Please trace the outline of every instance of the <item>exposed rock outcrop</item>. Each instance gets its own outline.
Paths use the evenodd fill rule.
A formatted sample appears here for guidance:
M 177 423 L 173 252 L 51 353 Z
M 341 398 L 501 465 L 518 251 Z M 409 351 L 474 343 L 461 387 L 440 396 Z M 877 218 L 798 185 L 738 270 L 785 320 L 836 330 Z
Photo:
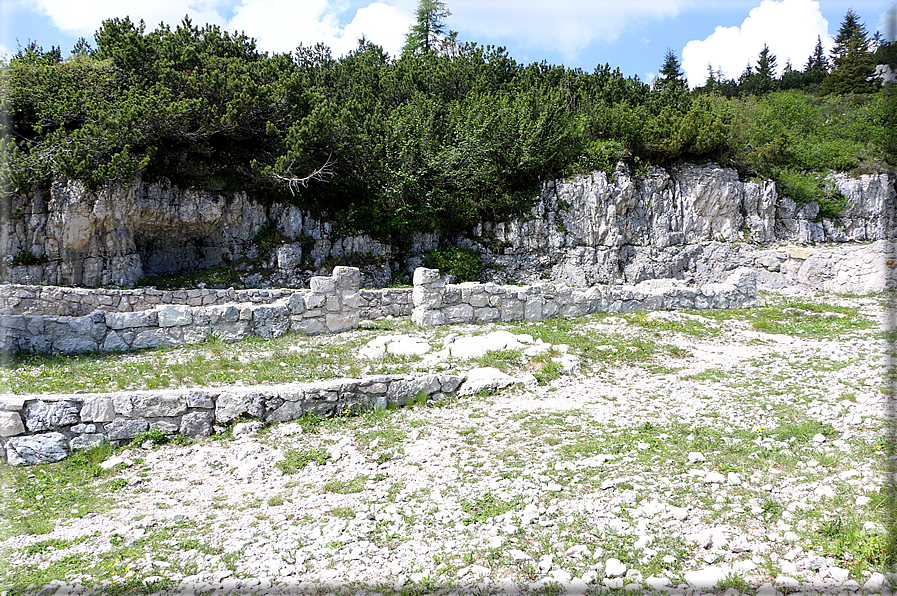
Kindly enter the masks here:
M 543 184 L 535 205 L 526 216 L 506 223 L 482 223 L 465 238 L 442 238 L 434 234 L 420 234 L 402 251 L 367 236 L 338 237 L 331 222 L 322 221 L 287 203 L 265 204 L 241 192 L 225 194 L 183 189 L 160 183 L 139 183 L 91 191 L 76 181 L 56 181 L 48 191 L 13 198 L 8 218 L 0 222 L 0 255 L 3 261 L 2 281 L 93 286 L 133 286 L 143 275 L 168 275 L 212 267 L 223 262 L 254 263 L 243 267 L 243 282 L 253 287 L 303 286 L 326 265 L 339 264 L 361 266 L 364 287 L 383 287 L 397 268 L 410 272 L 421 263 L 420 254 L 444 241 L 482 249 L 490 266 L 486 279 L 500 283 L 549 281 L 580 286 L 673 277 L 700 284 L 720 281 L 739 266 L 758 266 L 758 245 L 872 241 L 892 238 L 895 221 L 895 187 L 888 175 L 832 176 L 831 180 L 848 203 L 839 221 L 818 218 L 819 208 L 815 203 L 800 205 L 778 194 L 774 182 L 742 182 L 735 171 L 710 164 L 653 169 L 644 177 L 631 176 L 621 168 L 611 176 L 601 172 Z M 258 234 L 274 229 L 274 247 L 265 247 Z

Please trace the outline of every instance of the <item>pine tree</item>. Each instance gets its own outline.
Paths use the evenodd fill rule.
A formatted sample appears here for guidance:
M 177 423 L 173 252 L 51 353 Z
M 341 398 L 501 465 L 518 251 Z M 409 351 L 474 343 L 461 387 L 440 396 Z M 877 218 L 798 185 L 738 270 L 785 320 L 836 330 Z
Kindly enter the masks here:
M 821 92 L 825 94 L 832 93 L 840 94 L 849 93 L 867 93 L 875 90 L 876 85 L 868 80 L 874 72 L 873 56 L 870 50 L 870 41 L 865 26 L 861 23 L 853 9 L 849 9 L 840 27 L 831 55 L 833 68 L 831 72 L 822 83 Z
M 764 45 L 758 57 L 758 61 L 756 67 L 756 74 L 767 80 L 771 80 L 775 78 L 775 71 L 777 64 L 777 59 L 775 55 L 771 53 L 767 44 Z
M 817 36 L 817 43 L 804 68 L 804 73 L 808 73 L 812 71 L 827 73 L 829 68 L 829 64 L 821 42 L 821 36 Z
M 683 70 L 676 54 L 672 49 L 668 48 L 664 57 L 664 62 L 661 68 L 660 73 L 654 84 L 654 88 L 660 90 L 664 90 L 687 89 L 687 84 Z
M 436 48 L 440 37 L 444 36 L 446 32 L 446 27 L 444 19 L 452 15 L 444 2 L 437 0 L 419 0 L 416 12 L 416 22 L 406 36 L 406 42 L 403 48 L 403 54 L 426 53 Z

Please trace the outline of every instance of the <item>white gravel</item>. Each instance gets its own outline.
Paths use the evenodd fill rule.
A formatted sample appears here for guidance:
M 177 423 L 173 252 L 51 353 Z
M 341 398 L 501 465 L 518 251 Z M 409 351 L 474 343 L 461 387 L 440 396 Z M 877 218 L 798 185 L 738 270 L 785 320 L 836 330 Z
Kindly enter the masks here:
M 325 423 L 313 434 L 294 421 L 262 429 L 252 424 L 235 429 L 233 441 L 204 440 L 190 446 L 124 450 L 116 471 L 128 481 L 111 510 L 59 524 L 50 534 L 14 536 L 0 544 L 13 566 L 33 569 L 79 549 L 96 554 L 111 552 L 144 536 L 171 534 L 128 562 L 142 578 L 171 580 L 170 594 L 293 593 L 301 590 L 358 594 L 388 593 L 411 587 L 414 593 L 560 593 L 605 592 L 618 589 L 679 594 L 729 589 L 734 593 L 886 593 L 897 569 L 858 563 L 859 552 L 836 552 L 828 536 L 842 531 L 854 551 L 864 544 L 883 544 L 890 513 L 884 497 L 895 459 L 883 445 L 895 420 L 886 373 L 893 347 L 881 338 L 881 326 L 828 341 L 767 334 L 737 321 L 722 323 L 723 335 L 699 338 L 666 331 L 661 340 L 688 350 L 690 354 L 560 377 L 547 386 L 515 385 L 492 394 L 461 397 L 440 406 L 428 405 Z M 100 589 L 88 570 L 58 578 L 60 587 L 31 586 L 31 594 L 89 593 Z M 288 452 L 320 448 L 331 454 L 328 462 L 285 475 L 277 465 Z M 884 325 L 889 318 L 879 298 L 823 297 L 828 302 L 863 306 L 863 313 Z M 47 538 L 67 539 L 91 537 L 66 549 L 27 555 L 24 548 Z M 689 320 L 665 313 L 657 319 Z

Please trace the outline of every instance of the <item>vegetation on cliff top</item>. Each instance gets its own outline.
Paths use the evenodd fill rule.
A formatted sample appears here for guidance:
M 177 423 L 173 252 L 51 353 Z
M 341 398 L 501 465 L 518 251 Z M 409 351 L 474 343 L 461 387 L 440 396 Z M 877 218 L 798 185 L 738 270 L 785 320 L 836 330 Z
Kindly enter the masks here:
M 181 186 L 218 191 L 239 189 L 330 213 L 346 231 L 363 231 L 398 242 L 415 230 L 458 232 L 481 220 L 516 214 L 532 200 L 538 181 L 598 169 L 610 172 L 621 159 L 639 173 L 646 165 L 712 159 L 744 173 L 776 178 L 796 200 L 826 198 L 823 176 L 829 171 L 872 170 L 897 165 L 897 89 L 857 80 L 874 60 L 868 42 L 859 48 L 847 38 L 833 70 L 825 55 L 811 56 L 804 71 L 789 69 L 777 80 L 771 74 L 776 59 L 767 52 L 737 81 L 725 81 L 711 71 L 706 87 L 688 91 L 674 53 L 668 51 L 661 76 L 652 87 L 605 65 L 590 72 L 546 64 L 518 64 L 501 48 L 456 43 L 452 33 L 434 43 L 427 30 L 409 38 L 404 55 L 392 59 L 379 47 L 362 39 L 349 55 L 335 60 L 325 46 L 298 47 L 294 53 L 270 55 L 257 51 L 254 40 L 210 26 L 197 27 L 187 20 L 173 29 L 163 24 L 153 32 L 126 19 L 111 19 L 95 33 L 95 49 L 84 41 L 65 60 L 56 47 L 47 51 L 31 42 L 0 69 L 0 99 L 4 113 L 0 167 L 3 194 L 22 193 L 55 177 L 77 178 L 94 187 L 129 180 L 166 178 Z M 885 59 L 894 54 L 894 44 L 881 44 L 877 52 Z M 315 180 L 301 180 L 319 170 Z

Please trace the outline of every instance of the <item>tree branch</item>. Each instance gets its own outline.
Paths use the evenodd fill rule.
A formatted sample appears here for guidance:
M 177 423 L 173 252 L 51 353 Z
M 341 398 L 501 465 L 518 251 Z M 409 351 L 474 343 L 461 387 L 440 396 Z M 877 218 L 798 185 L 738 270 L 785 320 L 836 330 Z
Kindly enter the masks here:
M 268 174 L 275 179 L 287 183 L 292 195 L 295 196 L 299 189 L 307 187 L 308 182 L 313 180 L 326 182 L 326 177 L 335 174 L 331 168 L 335 163 L 329 155 L 326 162 L 306 177 L 285 176 L 274 173 Z M 293 162 L 286 168 L 286 173 L 292 168 Z

